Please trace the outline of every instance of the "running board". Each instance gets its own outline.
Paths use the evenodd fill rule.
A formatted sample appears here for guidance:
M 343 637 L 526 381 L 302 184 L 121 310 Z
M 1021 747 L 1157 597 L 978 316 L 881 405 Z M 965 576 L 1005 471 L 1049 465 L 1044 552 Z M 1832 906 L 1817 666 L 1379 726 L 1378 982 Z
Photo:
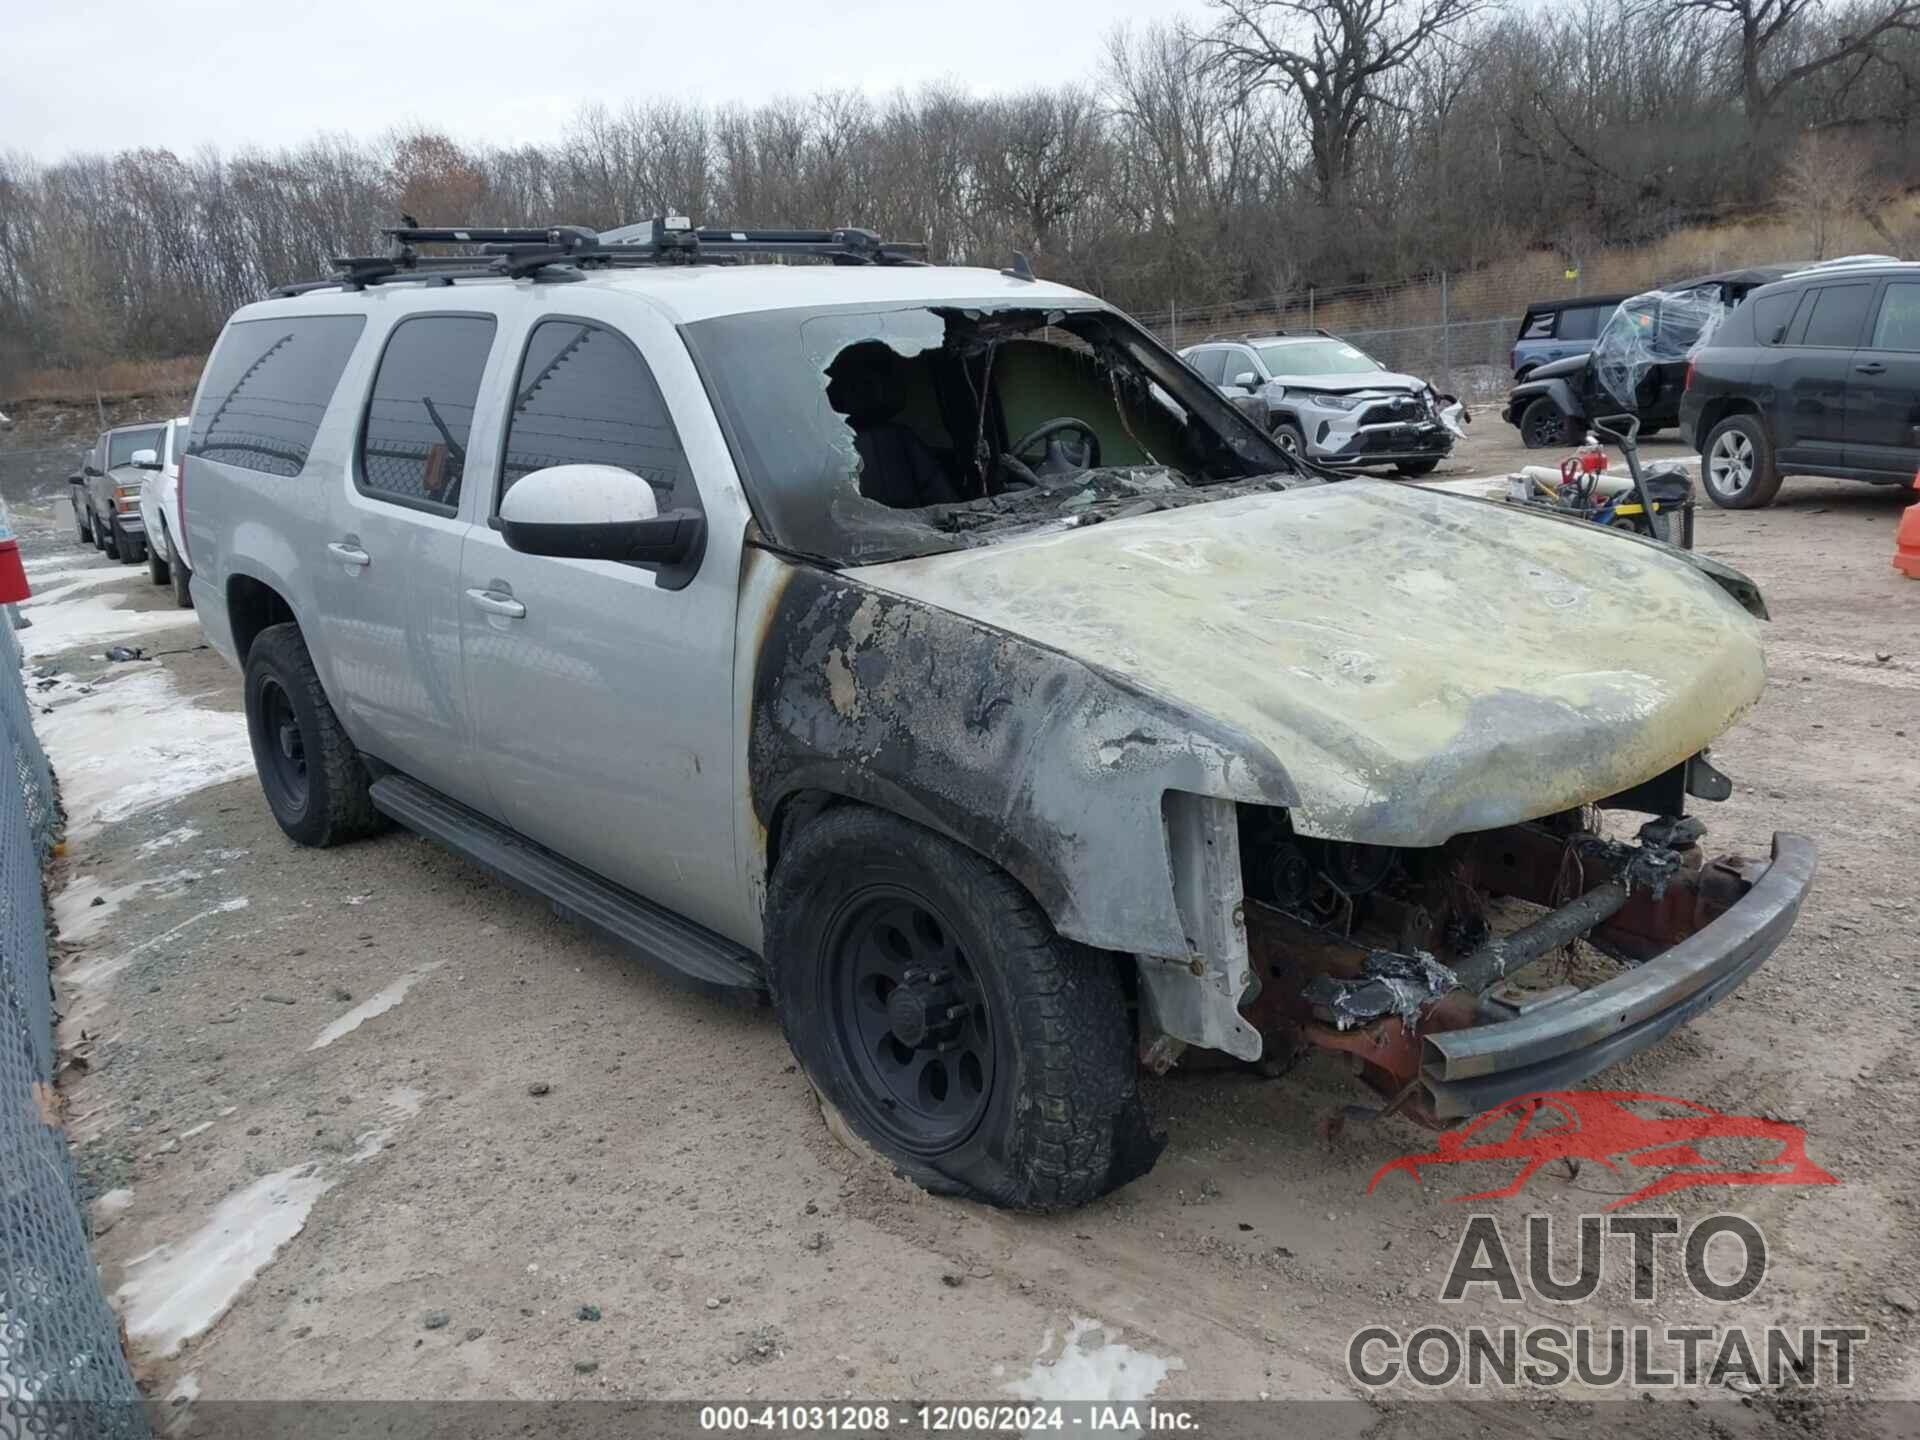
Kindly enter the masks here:
M 399 774 L 388 774 L 374 782 L 369 793 L 376 808 L 403 826 L 446 847 L 517 890 L 547 900 L 556 915 L 588 927 L 617 942 L 666 977 L 711 994 L 758 1003 L 766 997 L 755 959 L 742 947 L 564 859 L 494 821 L 428 787 Z

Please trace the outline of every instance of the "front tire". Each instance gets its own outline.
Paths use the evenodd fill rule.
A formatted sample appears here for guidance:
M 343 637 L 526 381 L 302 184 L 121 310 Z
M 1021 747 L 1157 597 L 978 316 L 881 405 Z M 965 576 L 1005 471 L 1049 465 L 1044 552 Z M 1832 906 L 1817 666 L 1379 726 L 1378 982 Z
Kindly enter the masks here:
M 157 586 L 167 585 L 170 580 L 170 563 L 161 553 L 158 544 L 150 543 L 148 548 L 147 561 L 151 583 Z
M 170 562 L 170 580 L 173 597 L 177 608 L 184 609 L 194 608 L 190 587 L 191 573 L 185 564 L 177 557 Z
M 1755 415 L 1743 414 L 1728 417 L 1713 428 L 1702 448 L 1702 487 L 1716 506 L 1732 509 L 1764 508 L 1774 502 L 1782 481 L 1775 458 L 1771 437 Z
M 262 630 L 248 651 L 244 675 L 245 706 L 250 740 L 264 794 L 280 828 L 297 843 L 322 848 L 378 832 L 386 822 L 370 801 L 368 772 L 329 704 L 297 624 L 283 623 Z
M 1397 475 L 1407 478 L 1420 478 L 1432 473 L 1440 462 L 1437 458 L 1397 463 L 1394 468 Z
M 979 856 L 919 826 L 864 806 L 830 811 L 796 836 L 776 867 L 767 903 L 769 983 L 786 1037 L 813 1084 L 854 1130 L 921 1187 L 1012 1208 L 1052 1211 L 1081 1205 L 1150 1170 L 1159 1150 L 1138 1095 L 1132 1031 L 1115 959 L 1061 938 L 1024 889 Z
M 91 545 L 94 541 L 90 512 L 83 507 L 75 506 L 75 520 L 78 543 Z
M 1291 420 L 1282 419 L 1274 423 L 1271 431 L 1272 437 L 1282 450 L 1291 457 L 1302 460 L 1307 459 L 1307 443 L 1303 432 L 1297 423 Z

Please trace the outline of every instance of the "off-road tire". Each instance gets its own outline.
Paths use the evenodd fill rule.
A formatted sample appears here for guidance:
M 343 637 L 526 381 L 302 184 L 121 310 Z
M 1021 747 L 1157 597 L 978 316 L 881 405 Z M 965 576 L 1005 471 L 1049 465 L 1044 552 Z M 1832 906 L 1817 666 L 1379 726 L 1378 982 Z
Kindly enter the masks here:
M 244 669 L 244 693 L 249 735 L 263 791 L 279 826 L 295 842 L 320 849 L 384 830 L 387 822 L 370 800 L 370 777 L 354 745 L 343 730 L 325 694 L 297 624 L 283 623 L 262 629 L 249 650 Z M 266 718 L 267 698 L 276 689 L 290 708 L 303 753 L 305 777 L 304 793 L 295 794 L 281 779 L 275 754 L 280 742 Z
M 1060 938 L 1038 906 L 1012 879 L 976 854 L 922 827 L 862 805 L 830 810 L 793 838 L 776 866 L 767 902 L 768 984 L 788 1042 L 816 1088 L 856 1133 L 882 1153 L 902 1174 L 933 1193 L 963 1195 L 1007 1208 L 1054 1211 L 1083 1204 L 1149 1171 L 1160 1149 L 1139 1096 L 1133 1034 L 1116 958 Z M 876 1119 L 884 1099 L 845 1053 L 829 944 L 876 894 L 892 899 L 906 893 L 943 919 L 984 1000 L 994 1051 L 983 1110 L 966 1135 L 912 1149 Z
M 1556 403 L 1549 396 L 1539 396 L 1530 402 L 1522 414 L 1519 428 L 1523 445 L 1530 449 L 1550 448 L 1567 443 L 1571 427 Z M 1551 425 L 1547 417 L 1552 417 Z
M 1737 414 L 1720 421 L 1711 431 L 1701 448 L 1701 486 L 1715 506 L 1732 509 L 1763 508 L 1772 504 L 1777 496 L 1783 477 L 1778 468 L 1771 436 L 1756 415 Z M 1714 467 L 1716 452 L 1723 444 L 1735 444 L 1743 438 L 1751 455 L 1751 477 L 1744 486 L 1732 488 L 1715 480 Z
M 168 585 L 170 578 L 170 566 L 168 560 L 162 556 L 158 544 L 149 543 L 146 557 L 151 583 L 157 586 Z
M 1420 478 L 1432 473 L 1441 462 L 1437 459 L 1430 459 L 1398 463 L 1394 466 L 1395 474 L 1407 478 Z

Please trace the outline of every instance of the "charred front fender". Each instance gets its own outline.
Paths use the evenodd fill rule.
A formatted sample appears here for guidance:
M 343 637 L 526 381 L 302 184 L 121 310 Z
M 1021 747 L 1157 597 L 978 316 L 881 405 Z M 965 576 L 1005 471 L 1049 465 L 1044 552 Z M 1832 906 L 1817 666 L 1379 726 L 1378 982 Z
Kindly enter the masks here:
M 1245 736 L 1130 687 L 1123 679 L 1041 645 L 916 599 L 877 590 L 854 578 L 752 551 L 742 589 L 742 687 L 750 692 L 744 762 L 752 812 L 742 850 L 749 881 L 759 895 L 791 806 L 827 796 L 873 803 L 948 836 L 998 864 L 1029 891 L 1062 935 L 1107 950 L 1183 958 L 1199 948 L 1176 905 L 1163 800 L 1169 790 L 1285 807 L 1295 796 L 1278 762 Z

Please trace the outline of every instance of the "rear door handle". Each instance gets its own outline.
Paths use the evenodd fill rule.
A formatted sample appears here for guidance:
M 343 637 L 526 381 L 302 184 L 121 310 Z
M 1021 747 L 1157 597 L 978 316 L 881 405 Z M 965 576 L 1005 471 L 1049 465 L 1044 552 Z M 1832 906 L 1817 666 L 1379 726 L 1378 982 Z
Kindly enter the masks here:
M 514 619 L 523 618 L 527 612 L 524 604 L 508 595 L 492 590 L 474 588 L 466 590 L 466 596 L 476 607 L 488 613 Z
M 363 568 L 370 564 L 371 556 L 357 545 L 344 542 L 329 542 L 327 548 L 334 557 L 349 566 Z
M 1879 375 L 1885 372 L 1885 363 L 1874 361 L 1858 364 L 1854 368 L 1860 373 L 1871 375 Z

